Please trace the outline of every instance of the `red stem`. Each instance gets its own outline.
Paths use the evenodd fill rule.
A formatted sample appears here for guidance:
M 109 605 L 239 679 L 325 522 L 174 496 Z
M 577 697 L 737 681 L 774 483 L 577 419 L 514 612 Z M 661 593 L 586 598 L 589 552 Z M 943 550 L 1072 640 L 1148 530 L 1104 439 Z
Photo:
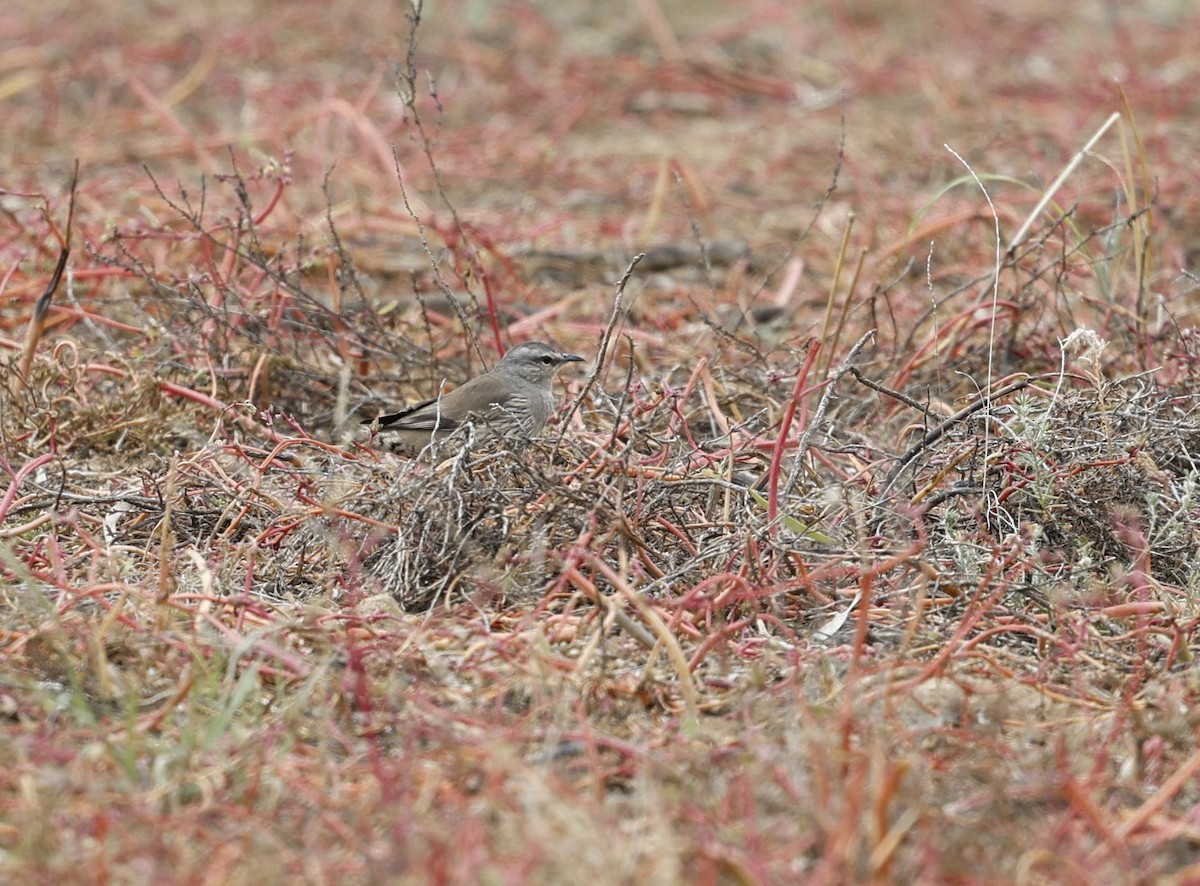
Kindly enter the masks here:
M 801 400 L 808 374 L 820 349 L 820 342 L 814 339 L 810 341 L 809 351 L 804 363 L 797 374 L 792 396 L 789 400 L 780 424 L 780 430 L 773 450 L 769 473 L 768 518 L 771 535 L 775 534 L 777 529 L 775 521 L 778 511 L 778 483 L 783 453 L 786 446 L 790 428 Z

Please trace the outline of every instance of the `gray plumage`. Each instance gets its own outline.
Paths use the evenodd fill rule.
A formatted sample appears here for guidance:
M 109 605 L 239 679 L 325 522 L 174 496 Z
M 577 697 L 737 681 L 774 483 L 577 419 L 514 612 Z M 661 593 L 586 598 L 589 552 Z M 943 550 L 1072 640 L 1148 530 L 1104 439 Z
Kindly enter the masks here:
M 526 342 L 511 348 L 494 368 L 444 395 L 415 404 L 400 411 L 363 422 L 380 434 L 380 442 L 401 452 L 416 453 L 435 440 L 442 440 L 467 423 L 474 423 L 477 437 L 499 435 L 520 443 L 540 434 L 556 404 L 551 385 L 558 370 L 567 363 L 583 361 L 582 357 L 561 352 L 542 342 Z

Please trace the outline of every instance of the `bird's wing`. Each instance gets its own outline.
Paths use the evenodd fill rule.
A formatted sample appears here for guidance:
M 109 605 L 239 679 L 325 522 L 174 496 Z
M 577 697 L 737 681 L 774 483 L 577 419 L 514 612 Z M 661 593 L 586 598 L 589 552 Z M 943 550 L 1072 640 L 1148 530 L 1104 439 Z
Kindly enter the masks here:
M 392 414 L 380 416 L 376 419 L 363 420 L 363 424 L 372 424 L 377 422 L 380 430 L 413 430 L 433 432 L 437 430 L 452 430 L 458 426 L 459 422 L 452 420 L 440 410 L 438 398 L 420 402 Z
M 367 425 L 377 421 L 380 430 L 411 430 L 429 432 L 453 430 L 473 418 L 486 420 L 488 411 L 499 409 L 503 410 L 516 404 L 521 398 L 515 394 L 511 385 L 490 375 L 484 375 L 472 380 L 449 394 L 415 404 L 395 413 L 363 422 Z

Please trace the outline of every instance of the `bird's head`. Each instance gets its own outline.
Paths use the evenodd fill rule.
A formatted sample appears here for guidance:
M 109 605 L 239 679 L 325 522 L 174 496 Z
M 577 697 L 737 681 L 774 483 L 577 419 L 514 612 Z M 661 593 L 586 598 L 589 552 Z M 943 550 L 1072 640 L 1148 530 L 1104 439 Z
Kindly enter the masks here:
M 514 374 L 532 383 L 549 385 L 559 368 L 568 363 L 584 361 L 582 357 L 559 351 L 549 345 L 539 342 L 526 342 L 517 345 L 507 351 L 495 371 Z

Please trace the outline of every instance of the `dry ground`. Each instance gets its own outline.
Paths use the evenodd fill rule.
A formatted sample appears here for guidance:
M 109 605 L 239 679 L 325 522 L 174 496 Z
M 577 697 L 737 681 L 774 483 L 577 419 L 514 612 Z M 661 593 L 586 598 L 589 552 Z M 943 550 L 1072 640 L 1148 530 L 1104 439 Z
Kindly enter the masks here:
M 1200 362 L 1196 332 L 1200 127 L 1200 15 L 1187 0 L 938 3 L 431 2 L 416 30 L 408 3 L 14 2 L 0 13 L 0 358 L 0 467 L 0 877 L 27 883 L 1198 883 L 1200 621 Z M 508 343 L 546 338 L 589 359 L 560 385 L 565 407 L 547 435 L 515 455 L 481 444 L 405 461 L 369 446 L 356 421 L 478 373 Z M 1059 188 L 1053 180 L 1115 114 Z

